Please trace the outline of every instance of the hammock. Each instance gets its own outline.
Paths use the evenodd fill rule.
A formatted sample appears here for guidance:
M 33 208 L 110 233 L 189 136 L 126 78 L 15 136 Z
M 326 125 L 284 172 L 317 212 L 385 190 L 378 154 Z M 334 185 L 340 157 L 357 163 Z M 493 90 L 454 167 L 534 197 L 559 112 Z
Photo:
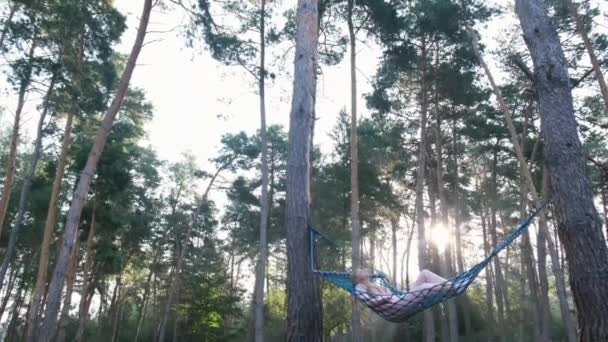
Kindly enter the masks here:
M 546 204 L 546 202 L 538 208 L 514 230 L 507 235 L 497 244 L 486 258 L 466 271 L 444 282 L 431 287 L 415 291 L 400 290 L 391 285 L 385 274 L 381 273 L 375 273 L 370 276 L 370 281 L 389 289 L 393 295 L 381 295 L 359 291 L 355 289 L 351 281 L 352 272 L 338 272 L 317 270 L 315 266 L 315 240 L 320 237 L 335 245 L 332 240 L 314 228 L 310 226 L 310 262 L 312 271 L 317 274 L 323 279 L 345 290 L 387 321 L 396 322 L 402 322 L 431 307 L 464 293 L 479 274 L 498 254 L 515 240 L 530 226 L 534 219 Z

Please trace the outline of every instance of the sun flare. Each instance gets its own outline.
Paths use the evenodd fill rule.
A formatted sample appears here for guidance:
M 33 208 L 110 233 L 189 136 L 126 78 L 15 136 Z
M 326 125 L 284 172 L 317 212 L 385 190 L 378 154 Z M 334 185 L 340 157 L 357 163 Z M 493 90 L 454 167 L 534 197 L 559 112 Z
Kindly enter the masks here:
M 431 232 L 430 241 L 437 249 L 441 254 L 445 251 L 451 241 L 450 231 L 444 225 L 438 224 L 432 227 Z

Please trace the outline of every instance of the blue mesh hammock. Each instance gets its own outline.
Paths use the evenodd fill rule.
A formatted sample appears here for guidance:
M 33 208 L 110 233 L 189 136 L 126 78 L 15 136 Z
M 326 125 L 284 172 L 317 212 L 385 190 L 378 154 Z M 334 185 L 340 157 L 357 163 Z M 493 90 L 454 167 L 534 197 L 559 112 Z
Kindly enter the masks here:
M 371 281 L 390 290 L 393 295 L 381 295 L 363 292 L 354 288 L 351 279 L 352 272 L 325 271 L 316 269 L 315 262 L 315 243 L 318 238 L 322 238 L 335 245 L 332 240 L 314 228 L 310 226 L 310 265 L 313 272 L 317 274 L 323 279 L 347 291 L 355 298 L 363 303 L 385 320 L 393 322 L 402 322 L 423 311 L 437 304 L 441 303 L 464 293 L 479 274 L 498 254 L 515 240 L 528 228 L 546 203 L 535 209 L 527 219 L 520 223 L 519 227 L 508 234 L 496 245 L 488 256 L 468 270 L 444 282 L 429 288 L 413 291 L 400 290 L 392 286 L 388 280 L 386 275 L 382 273 L 375 273 L 370 276 Z

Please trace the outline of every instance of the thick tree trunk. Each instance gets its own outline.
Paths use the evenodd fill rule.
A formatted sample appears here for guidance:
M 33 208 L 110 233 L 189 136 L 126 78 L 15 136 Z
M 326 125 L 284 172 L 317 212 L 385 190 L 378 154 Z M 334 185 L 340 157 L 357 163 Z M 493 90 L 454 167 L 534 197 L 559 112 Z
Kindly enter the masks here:
M 266 51 L 265 30 L 266 0 L 261 0 L 260 23 L 260 70 L 259 81 L 260 117 L 261 166 L 261 173 L 262 179 L 260 205 L 259 260 L 256 275 L 255 312 L 255 342 L 264 342 L 264 280 L 266 272 L 267 254 L 267 233 L 270 203 L 268 199 L 269 185 L 268 148 L 268 137 L 266 123 L 265 82 L 265 56 Z
M 416 184 L 415 212 L 418 230 L 418 263 L 420 268 L 426 268 L 429 263 L 427 257 L 427 250 L 425 230 L 424 195 L 424 188 L 426 161 L 426 150 L 427 146 L 426 137 L 427 133 L 428 109 L 427 85 L 425 80 L 426 76 L 426 45 L 424 41 L 422 45 L 421 57 L 422 87 L 419 95 L 420 109 L 420 126 L 419 153 L 417 169 Z M 432 311 L 426 310 L 424 314 L 424 342 L 435 342 L 435 326 Z
M 45 288 L 48 270 L 51 242 L 53 233 L 55 226 L 61 188 L 65 167 L 67 163 L 69 147 L 71 138 L 72 125 L 74 114 L 69 113 L 65 125 L 63 141 L 55 175 L 52 186 L 51 194 L 43 235 L 43 240 L 41 245 L 40 256 L 36 281 L 32 296 L 30 303 L 30 314 L 28 317 L 28 330 L 26 336 L 27 342 L 33 342 L 35 334 L 35 327 L 39 327 L 40 309 L 43 303 L 43 295 L 45 292 Z
M 594 50 L 593 45 L 589 37 L 585 24 L 578 11 L 577 5 L 571 0 L 567 0 L 568 6 L 576 25 L 576 30 L 582 39 L 592 65 L 593 70 L 600 88 L 601 94 L 604 101 L 604 110 L 608 112 L 608 88 L 604 76 L 600 67 L 600 63 Z
M 605 286 L 608 275 L 608 249 L 602 238 L 600 218 L 593 204 L 593 196 L 589 180 L 586 174 L 585 155 L 578 136 L 578 130 L 575 118 L 567 66 L 558 35 L 547 14 L 542 0 L 516 0 L 516 11 L 519 16 L 525 40 L 532 57 L 537 90 L 539 99 L 543 139 L 545 143 L 545 159 L 549 174 L 559 221 L 559 236 L 565 248 L 570 274 L 570 282 L 577 310 L 580 341 L 608 341 L 608 301 L 608 287 Z
M 287 181 L 287 241 L 288 275 L 287 341 L 292 342 L 308 341 L 313 342 L 322 340 L 323 324 L 321 294 L 319 280 L 310 267 L 308 227 L 310 220 L 311 199 L 310 186 L 312 135 L 316 89 L 315 85 L 319 26 L 319 0 L 298 0 L 296 20 L 296 43 L 294 69 L 294 84 L 290 117 Z
M 66 292 L 64 297 L 64 301 L 58 325 L 59 326 L 58 331 L 56 342 L 66 342 L 66 331 L 69 319 L 69 314 L 71 307 L 73 289 L 76 277 L 78 262 L 80 238 L 77 235 L 76 239 L 70 260 L 70 264 L 68 269 L 68 273 L 66 281 Z M 32 329 L 35 334 L 36 327 Z M 27 331 L 30 331 L 29 326 Z
M 500 107 L 501 111 L 505 117 L 505 121 L 513 144 L 520 167 L 524 182 L 528 188 L 536 206 L 540 206 L 542 203 L 533 181 L 531 173 L 518 141 L 518 136 L 514 126 L 511 114 L 503 98 L 500 90 L 497 86 L 492 75 L 479 50 L 476 40 L 474 38 L 473 46 L 476 54 L 491 84 Z M 555 251 L 555 243 L 551 235 L 546 230 L 546 226 L 538 226 L 543 232 L 544 236 L 548 245 L 553 266 L 553 271 L 556 278 L 556 286 L 565 286 L 565 282 L 561 281 L 563 274 L 560 268 L 559 259 Z M 549 326 L 547 321 L 546 326 L 541 332 L 550 333 Z M 548 340 L 550 336 L 543 334 L 540 338 L 544 341 Z M 540 307 L 541 312 L 548 309 Z M 541 293 L 542 296 L 547 296 L 547 293 Z M 543 300 L 543 303 L 548 303 L 548 300 Z M 546 215 L 543 211 L 540 216 Z M 526 231 L 524 240 L 528 234 Z M 538 81 L 536 87 L 538 92 Z M 473 33 L 471 37 L 476 37 Z M 541 273 L 540 277 L 544 277 Z
M 34 151 L 31 158 L 27 174 L 21 189 L 16 217 L 9 237 L 9 242 L 0 267 L 0 287 L 3 282 L 10 264 L 15 255 L 18 235 L 25 218 L 28 205 L 28 199 L 37 168 L 38 162 L 40 159 L 42 151 L 42 144 L 44 125 L 49 109 L 49 103 L 56 81 L 56 75 L 53 75 L 45 95 L 42 112 L 41 112 L 37 126 Z
M 361 253 L 359 248 L 361 241 L 360 233 L 359 210 L 358 159 L 358 144 L 357 91 L 356 64 L 356 35 L 353 20 L 354 0 L 348 0 L 347 5 L 347 22 L 350 46 L 350 85 L 351 107 L 350 144 L 350 176 L 351 194 L 350 198 L 351 210 L 351 254 L 352 269 L 356 270 L 360 268 L 361 260 Z M 352 297 L 351 301 L 352 313 L 351 317 L 352 333 L 352 341 L 357 342 L 362 341 L 362 335 L 360 317 L 360 310 L 356 300 Z
M 21 123 L 21 116 L 25 102 L 25 98 L 31 81 L 33 58 L 36 47 L 36 42 L 34 38 L 28 54 L 28 64 L 20 84 L 16 109 L 14 118 L 7 165 L 6 170 L 5 180 L 3 184 L 2 193 L 0 197 L 0 236 L 1 236 L 6 217 L 10 199 L 13 186 L 16 169 L 17 149 L 19 142 Z M 2 285 L 0 281 L 0 286 Z
M 130 80 L 136 65 L 139 54 L 143 46 L 152 7 L 152 0 L 145 0 L 136 39 L 117 88 L 115 96 L 96 134 L 86 165 L 82 172 L 69 209 L 67 217 L 61 251 L 58 256 L 50 285 L 45 316 L 38 339 L 41 342 L 49 342 L 57 328 L 56 320 L 59 309 L 62 289 L 64 284 L 66 271 L 69 261 L 69 256 L 72 252 L 74 240 L 86 198 L 90 188 L 90 184 L 96 172 L 97 165 L 104 148 L 115 118 L 122 105 L 123 100 L 127 92 Z
M 83 272 L 83 280 L 82 289 L 79 307 L 78 326 L 74 341 L 81 341 L 84 335 L 87 323 L 90 303 L 88 299 L 90 291 L 94 291 L 93 270 L 93 264 L 95 256 L 94 241 L 96 230 L 96 203 L 93 199 L 93 207 L 91 217 L 91 223 L 90 225 L 85 248 L 85 253 L 86 257 Z

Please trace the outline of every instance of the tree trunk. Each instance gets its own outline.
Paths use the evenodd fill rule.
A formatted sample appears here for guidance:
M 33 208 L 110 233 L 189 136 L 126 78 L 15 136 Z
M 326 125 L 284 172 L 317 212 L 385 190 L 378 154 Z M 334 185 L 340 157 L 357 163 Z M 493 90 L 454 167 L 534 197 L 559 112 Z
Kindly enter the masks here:
M 498 101 L 501 111 L 505 117 L 506 123 L 523 176 L 523 178 L 537 207 L 543 204 L 534 184 L 531 173 L 518 141 L 518 136 L 514 126 L 511 114 L 503 98 L 500 90 L 497 86 L 492 75 L 479 50 L 477 42 L 474 38 L 474 50 L 491 84 Z M 556 286 L 565 286 L 563 279 L 563 275 L 560 268 L 559 259 L 555 252 L 555 244 L 551 235 L 547 231 L 543 231 L 546 241 L 548 245 L 553 266 L 553 271 L 556 278 Z M 528 232 L 524 232 L 524 244 L 526 239 L 529 239 Z M 544 340 L 548 340 L 550 336 L 544 335 L 539 337 Z M 539 83 L 537 82 L 535 86 L 539 92 Z M 544 230 L 546 226 L 539 226 L 539 229 Z M 538 215 L 542 216 L 546 215 L 543 211 Z M 568 91 L 571 100 L 571 93 L 569 88 Z M 471 37 L 476 37 L 472 33 Z M 579 146 L 578 137 L 576 137 Z M 544 328 L 544 332 L 548 331 Z M 534 26 L 534 24 L 529 25 Z
M 69 319 L 69 314 L 71 307 L 73 288 L 75 281 L 78 263 L 80 239 L 78 235 L 76 239 L 70 260 L 70 264 L 68 270 L 68 274 L 66 280 L 66 293 L 64 297 L 64 301 L 58 325 L 59 327 L 56 342 L 62 342 L 66 341 L 66 331 Z M 34 334 L 38 327 L 28 328 L 27 333 L 31 330 Z M 32 308 L 30 306 L 30 313 Z M 84 293 L 83 296 L 87 296 Z
M 270 204 L 268 198 L 269 177 L 268 156 L 268 137 L 266 123 L 265 82 L 265 50 L 266 46 L 265 35 L 266 0 L 261 0 L 260 23 L 260 68 L 259 81 L 260 117 L 261 166 L 261 173 L 262 179 L 260 205 L 260 224 L 259 259 L 256 277 L 257 291 L 255 294 L 255 342 L 264 342 L 264 281 L 266 272 L 267 252 L 267 232 L 269 216 L 269 208 Z
M 505 282 L 502 271 L 502 267 L 499 257 L 493 259 L 495 281 L 494 282 L 495 288 L 494 293 L 496 298 L 498 323 L 495 330 L 502 341 L 506 341 L 506 332 L 503 330 L 506 326 L 505 321 L 504 300 Z M 498 144 L 494 147 L 491 172 L 490 187 L 490 218 L 489 231 L 493 247 L 498 244 L 497 227 L 497 216 L 498 194 L 497 179 L 498 157 Z
M 0 236 L 1 236 L 6 217 L 15 176 L 16 169 L 17 149 L 19 142 L 21 123 L 21 116 L 25 102 L 25 98 L 31 81 L 33 58 L 36 47 L 36 42 L 35 38 L 32 42 L 28 55 L 28 64 L 22 79 L 21 80 L 18 96 L 17 107 L 15 113 L 9 150 L 8 160 L 5 179 L 0 200 Z
M 576 25 L 576 30 L 582 39 L 592 65 L 593 70 L 600 88 L 601 94 L 604 101 L 604 110 L 608 112 L 608 88 L 603 74 L 601 70 L 599 62 L 586 28 L 582 18 L 581 17 L 578 12 L 577 5 L 571 0 L 567 0 L 567 4 L 574 20 Z
M 391 223 L 391 239 L 392 261 L 392 276 L 391 276 L 393 284 L 396 286 L 398 283 L 398 279 L 397 256 L 397 233 L 399 226 L 399 217 L 400 217 L 398 213 L 394 214 L 396 215 L 392 215 L 390 219 Z
M 549 340 L 551 335 L 550 333 L 551 315 L 549 297 L 549 287 L 546 260 L 547 256 L 546 245 L 546 237 L 544 233 L 548 231 L 547 220 L 546 215 L 540 215 L 538 223 L 539 227 L 537 237 L 537 259 L 539 279 L 540 300 L 541 318 L 541 332 L 542 336 Z M 543 172 L 543 188 L 542 193 L 545 199 L 548 191 L 548 176 L 546 172 Z
M 350 85 L 351 107 L 350 142 L 350 176 L 351 194 L 350 198 L 351 212 L 351 254 L 352 269 L 356 270 L 360 268 L 361 260 L 361 253 L 359 248 L 361 241 L 360 233 L 359 210 L 358 157 L 358 142 L 357 91 L 356 64 L 356 35 L 353 20 L 354 0 L 348 0 L 347 5 L 347 22 L 350 46 Z M 353 342 L 362 342 L 362 335 L 360 317 L 360 309 L 354 296 L 351 300 L 352 314 L 351 318 L 352 332 L 352 338 Z
M 163 342 L 166 334 L 166 327 L 170 311 L 175 310 L 174 305 L 178 295 L 181 274 L 182 274 L 183 263 L 188 249 L 189 242 L 192 232 L 197 225 L 199 216 L 198 213 L 207 202 L 209 193 L 219 174 L 232 164 L 235 158 L 231 158 L 218 168 L 211 178 L 202 196 L 201 197 L 193 215 L 193 219 L 188 226 L 182 245 L 177 254 L 177 259 L 170 286 L 168 290 L 167 302 L 163 310 L 163 314 L 158 328 L 155 341 L 159 342 Z
M 9 323 L 7 329 L 6 341 L 15 341 L 17 338 L 17 330 L 18 318 L 20 317 L 19 312 L 24 302 L 27 293 L 23 293 L 26 289 L 27 285 L 25 281 L 26 277 L 22 277 L 19 287 L 15 296 L 10 317 Z M 24 273 L 26 272 L 27 266 L 24 266 Z
M 74 240 L 86 198 L 89 191 L 91 181 L 96 173 L 97 164 L 103 151 L 114 120 L 122 105 L 123 100 L 127 92 L 130 80 L 134 70 L 138 56 L 143 46 L 152 7 L 152 0 L 145 0 L 136 39 L 117 88 L 115 96 L 108 110 L 105 114 L 101 125 L 98 130 L 85 166 L 82 172 L 69 209 L 67 217 L 61 251 L 58 256 L 49 289 L 46 312 L 38 340 L 42 342 L 49 342 L 57 328 L 56 320 L 59 309 L 61 294 L 65 279 L 65 271 L 69 262 L 69 256 L 72 252 Z
M 66 120 L 63 139 L 53 182 L 52 187 L 43 234 L 43 238 L 40 249 L 40 256 L 36 280 L 30 303 L 30 314 L 27 319 L 28 323 L 28 328 L 26 334 L 26 342 L 34 342 L 36 331 L 40 323 L 40 310 L 44 302 L 43 295 L 47 278 L 51 241 L 56 222 L 60 194 L 71 141 L 71 136 L 73 119 L 78 111 L 78 98 L 73 98 L 73 108 L 68 113 Z M 81 43 L 78 51 L 77 72 L 75 80 L 78 87 L 80 84 L 80 68 L 83 62 L 84 56 L 84 40 L 81 39 Z
M 436 177 L 438 194 L 440 202 L 440 224 L 446 229 L 448 229 L 449 217 L 449 207 L 443 177 L 443 141 L 441 126 L 441 114 L 436 107 L 436 120 L 437 124 L 436 129 Z M 449 326 L 449 340 L 453 342 L 458 341 L 459 337 L 458 327 L 459 327 L 456 307 L 454 301 L 449 301 L 445 303 L 447 309 L 447 313 Z M 448 242 L 448 244 L 443 252 L 444 256 L 443 260 L 440 263 L 442 273 L 444 277 L 448 277 L 452 275 L 452 248 Z
M 490 325 L 487 331 L 489 332 L 489 336 L 494 336 L 494 332 L 495 322 L 494 318 L 493 289 L 493 278 L 492 269 L 491 265 L 488 265 L 485 270 L 486 284 L 485 282 L 486 302 L 486 308 L 488 320 Z M 481 223 L 482 227 L 483 241 L 484 255 L 489 255 L 490 251 L 489 236 L 487 226 L 487 217 L 485 208 L 482 205 L 482 212 Z
M 17 213 L 12 229 L 10 233 L 8 245 L 3 258 L 0 268 L 0 288 L 4 280 L 7 270 L 15 255 L 18 235 L 25 218 L 25 214 L 28 206 L 28 199 L 36 171 L 38 162 L 40 159 L 42 151 L 42 145 L 44 122 L 47 116 L 49 109 L 49 103 L 56 81 L 55 73 L 52 77 L 46 93 L 42 111 L 38 121 L 36 134 L 34 151 L 31 157 L 29 168 L 21 189 Z
M 427 91 L 427 87 L 425 79 L 426 75 L 426 45 L 424 41 L 422 45 L 421 60 L 422 84 L 419 96 L 420 106 L 420 129 L 419 152 L 416 181 L 416 191 L 415 208 L 418 231 L 418 263 L 420 268 L 426 268 L 429 263 L 427 257 L 427 251 L 425 231 L 424 194 L 424 188 L 426 161 L 426 145 L 428 105 Z M 435 342 L 435 329 L 432 311 L 426 310 L 424 313 L 424 342 Z
M 151 286 L 152 279 L 157 262 L 158 264 L 158 259 L 161 253 L 162 243 L 160 243 L 158 247 L 158 251 L 153 251 L 154 255 L 152 263 L 150 267 L 150 273 L 149 271 L 144 291 L 144 293 L 137 320 L 135 337 L 134 337 L 133 341 L 136 342 L 138 341 L 141 330 L 142 325 L 145 315 L 146 308 L 148 300 L 150 294 Z
M 96 232 L 96 203 L 93 199 L 93 207 L 91 217 L 91 223 L 90 225 L 86 243 L 85 250 L 86 257 L 83 272 L 83 280 L 81 296 L 80 300 L 78 322 L 79 322 L 77 331 L 75 335 L 74 341 L 79 341 L 83 338 L 88 318 L 89 307 L 88 296 L 89 292 L 93 289 L 93 264 L 95 255 L 94 244 L 94 240 Z
M 593 195 L 585 167 L 585 155 L 578 136 L 578 130 L 575 118 L 570 85 L 566 62 L 557 33 L 548 16 L 541 0 L 516 0 L 516 11 L 519 16 L 527 46 L 532 56 L 537 91 L 539 99 L 543 139 L 545 143 L 545 159 L 550 178 L 559 221 L 559 235 L 565 249 L 569 267 L 570 283 L 577 309 L 580 341 L 608 341 L 608 301 L 608 288 L 605 284 L 608 273 L 608 249 L 602 238 L 601 222 L 593 202 Z
M 0 320 L 1 320 L 5 310 L 7 306 L 13 290 L 21 268 L 21 265 L 17 266 L 15 265 L 11 268 L 11 272 L 9 274 L 9 278 L 6 286 L 4 286 L 5 290 L 5 294 L 2 301 L 0 305 Z
M 60 194 L 65 168 L 67 163 L 74 113 L 69 113 L 66 121 L 62 146 L 52 187 L 42 241 L 36 281 L 30 304 L 30 314 L 28 318 L 28 330 L 26 336 L 27 342 L 33 342 L 35 334 L 34 328 L 39 326 L 40 312 L 47 277 L 50 251 L 52 237 L 55 226 Z
M 315 87 L 319 25 L 318 0 L 298 0 L 296 20 L 296 43 L 294 69 L 294 84 L 290 120 L 287 180 L 287 241 L 288 275 L 287 342 L 306 341 L 312 342 L 321 341 L 323 337 L 323 324 L 321 294 L 319 280 L 310 268 L 309 241 L 308 226 L 310 222 L 311 197 L 310 188 L 312 133 L 316 92 Z
M 122 298 L 121 293 L 122 295 L 122 272 L 117 278 L 115 292 L 113 300 L 112 320 L 111 341 L 116 342 L 118 337 L 119 318 L 120 318 L 122 310 L 122 304 L 121 302 Z
M 458 141 L 457 124 L 457 118 L 454 116 L 452 127 L 452 142 L 454 178 L 453 193 L 455 200 L 454 216 L 455 234 L 456 262 L 458 275 L 459 274 L 465 271 L 465 266 L 464 257 L 462 251 L 462 217 L 465 204 L 460 190 L 459 155 Z M 464 318 L 465 337 L 469 335 L 472 331 L 471 306 L 469 299 L 466 293 L 464 293 L 459 300 Z

